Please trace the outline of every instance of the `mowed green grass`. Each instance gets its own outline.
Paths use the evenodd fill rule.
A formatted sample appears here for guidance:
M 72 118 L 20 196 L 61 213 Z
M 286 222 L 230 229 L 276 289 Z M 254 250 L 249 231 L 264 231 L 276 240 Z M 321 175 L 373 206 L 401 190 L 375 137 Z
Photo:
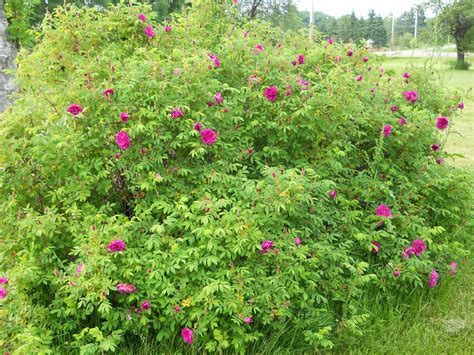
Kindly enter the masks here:
M 404 300 L 382 301 L 374 297 L 368 307 L 372 315 L 372 321 L 365 326 L 367 334 L 362 337 L 348 340 L 337 348 L 337 353 L 372 354 L 474 354 L 474 260 L 473 256 L 474 248 L 470 246 L 471 255 L 460 263 L 458 275 L 444 279 L 436 289 L 415 291 L 412 296 Z M 463 154 L 465 158 L 455 157 L 447 163 L 474 171 L 474 103 L 472 89 L 474 85 L 474 70 L 464 71 L 449 71 L 446 60 L 431 61 L 423 58 L 397 58 L 387 60 L 383 67 L 395 69 L 400 75 L 414 66 L 433 66 L 438 72 L 442 87 L 446 86 L 445 90 L 460 90 L 466 94 L 465 109 L 460 116 L 454 117 L 451 121 L 456 132 L 450 136 L 445 148 L 448 152 Z

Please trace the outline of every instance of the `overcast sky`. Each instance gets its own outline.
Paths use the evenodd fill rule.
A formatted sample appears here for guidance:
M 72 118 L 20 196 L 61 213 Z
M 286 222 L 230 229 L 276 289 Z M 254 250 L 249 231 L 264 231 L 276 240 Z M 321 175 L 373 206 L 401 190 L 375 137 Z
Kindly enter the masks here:
M 353 10 L 358 17 L 362 16 L 367 17 L 368 12 L 370 9 L 374 9 L 376 13 L 384 17 L 392 13 L 398 16 L 407 11 L 413 6 L 417 4 L 421 4 L 424 0 L 314 0 L 314 11 L 318 11 L 337 17 L 347 14 L 350 14 Z M 311 10 L 311 0 L 296 0 L 299 10 Z

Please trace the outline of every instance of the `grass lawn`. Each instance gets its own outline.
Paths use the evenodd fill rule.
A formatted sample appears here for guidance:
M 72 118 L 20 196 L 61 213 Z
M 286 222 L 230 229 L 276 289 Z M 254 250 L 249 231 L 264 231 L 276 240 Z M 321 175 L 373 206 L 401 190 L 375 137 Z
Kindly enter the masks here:
M 446 280 L 434 290 L 421 290 L 405 301 L 395 300 L 391 303 L 382 303 L 373 298 L 373 303 L 369 308 L 373 316 L 373 321 L 367 325 L 368 333 L 362 338 L 347 342 L 343 347 L 338 348 L 337 352 L 373 354 L 472 354 L 474 350 L 474 260 L 472 256 L 474 249 L 471 245 L 471 256 L 461 263 L 457 275 Z M 466 94 L 465 109 L 461 116 L 454 119 L 454 127 L 457 133 L 450 136 L 446 148 L 449 152 L 462 154 L 466 157 L 455 157 L 449 164 L 467 168 L 474 172 L 474 102 L 472 90 L 474 83 L 474 70 L 464 71 L 449 70 L 445 60 L 433 63 L 440 74 L 439 78 L 447 90 L 463 90 Z M 422 58 L 390 58 L 383 64 L 387 68 L 392 68 L 401 74 L 413 66 L 430 65 L 430 60 Z

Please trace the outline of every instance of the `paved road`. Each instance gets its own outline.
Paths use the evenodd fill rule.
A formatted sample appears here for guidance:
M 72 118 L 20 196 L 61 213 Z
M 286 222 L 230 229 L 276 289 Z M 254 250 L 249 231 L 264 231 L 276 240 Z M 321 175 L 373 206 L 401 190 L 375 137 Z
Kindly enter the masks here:
M 447 58 L 451 58 L 455 59 L 458 55 L 454 52 L 440 52 L 439 49 L 416 49 L 412 50 L 388 51 L 378 51 L 374 53 L 380 55 L 385 55 L 391 57 L 414 57 L 421 58 L 434 57 Z M 467 53 L 466 57 L 472 56 L 472 53 Z

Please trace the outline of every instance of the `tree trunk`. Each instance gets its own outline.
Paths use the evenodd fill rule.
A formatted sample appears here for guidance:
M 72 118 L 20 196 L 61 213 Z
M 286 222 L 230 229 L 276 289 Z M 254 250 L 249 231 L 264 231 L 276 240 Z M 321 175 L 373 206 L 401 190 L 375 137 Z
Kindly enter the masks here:
M 4 4 L 4 0 L 0 0 L 0 113 L 6 109 L 10 103 L 9 96 L 16 88 L 12 77 L 4 73 L 4 69 L 13 69 L 14 67 L 13 62 L 16 56 L 16 48 L 13 43 L 9 42 L 7 38 L 7 29 L 8 25 L 5 14 Z
M 458 47 L 457 52 L 457 56 L 456 69 L 461 69 L 459 70 L 467 69 L 465 63 L 465 55 L 464 51 L 460 51 Z

